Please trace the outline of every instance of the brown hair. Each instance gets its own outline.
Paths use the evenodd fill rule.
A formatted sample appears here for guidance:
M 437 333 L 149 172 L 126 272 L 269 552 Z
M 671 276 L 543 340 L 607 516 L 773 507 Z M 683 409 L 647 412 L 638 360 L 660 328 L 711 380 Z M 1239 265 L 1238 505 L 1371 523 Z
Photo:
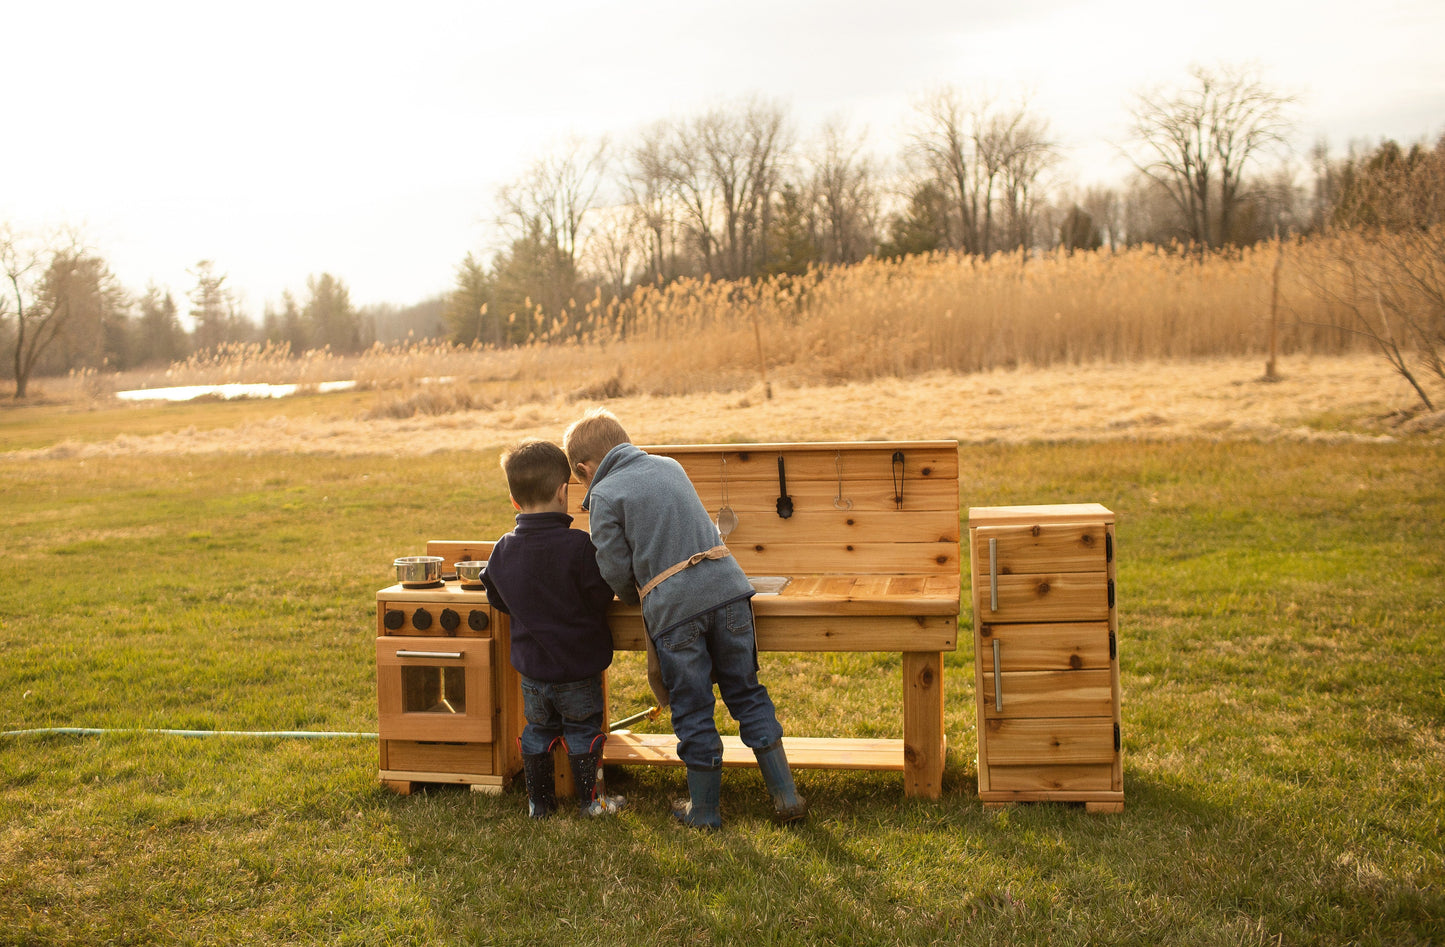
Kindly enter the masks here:
M 540 506 L 551 501 L 559 487 L 570 479 L 570 469 L 565 452 L 553 442 L 537 439 L 528 439 L 513 449 L 504 453 L 501 458 L 501 466 L 506 476 L 511 497 L 521 506 Z
M 563 442 L 567 457 L 574 471 L 580 463 L 598 464 L 611 449 L 621 444 L 630 443 L 630 438 L 615 416 L 605 408 L 596 408 L 589 411 L 581 418 L 570 425 L 565 432 Z

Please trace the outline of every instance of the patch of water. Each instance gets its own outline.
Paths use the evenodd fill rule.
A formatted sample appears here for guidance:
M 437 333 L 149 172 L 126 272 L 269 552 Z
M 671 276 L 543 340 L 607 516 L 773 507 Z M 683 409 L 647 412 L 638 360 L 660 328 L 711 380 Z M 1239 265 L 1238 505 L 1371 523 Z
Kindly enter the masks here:
M 215 395 L 227 400 L 238 398 L 278 398 L 293 395 L 303 389 L 324 393 L 355 389 L 355 380 L 325 382 L 304 386 L 298 384 L 234 383 L 211 385 L 181 386 L 118 391 L 115 397 L 129 401 L 160 400 L 174 402 L 188 401 L 206 395 Z

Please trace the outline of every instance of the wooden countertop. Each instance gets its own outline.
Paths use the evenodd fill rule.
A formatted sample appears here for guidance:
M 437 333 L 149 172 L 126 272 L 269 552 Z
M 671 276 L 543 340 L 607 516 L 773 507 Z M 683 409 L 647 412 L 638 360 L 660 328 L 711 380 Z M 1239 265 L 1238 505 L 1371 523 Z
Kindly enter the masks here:
M 753 599 L 754 612 L 761 617 L 803 616 L 958 615 L 960 608 L 960 581 L 955 575 L 804 575 L 794 577 L 780 593 L 755 595 Z M 377 601 L 403 600 L 420 603 L 486 605 L 485 591 L 462 590 L 457 582 L 447 582 L 442 588 L 412 589 L 394 585 L 376 592 Z M 609 613 L 621 617 L 640 614 L 640 606 L 626 605 L 615 599 Z

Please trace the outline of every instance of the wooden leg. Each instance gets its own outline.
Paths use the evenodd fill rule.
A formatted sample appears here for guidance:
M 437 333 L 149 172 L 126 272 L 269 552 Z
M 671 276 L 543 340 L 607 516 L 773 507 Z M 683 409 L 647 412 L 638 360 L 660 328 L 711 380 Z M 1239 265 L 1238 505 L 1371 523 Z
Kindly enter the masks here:
M 559 741 L 553 749 L 555 794 L 558 799 L 574 799 L 577 795 L 577 790 L 570 763 L 567 748 L 564 742 Z
M 938 799 L 941 794 L 945 749 L 942 668 L 942 652 L 903 652 L 902 663 L 904 686 L 904 779 L 906 795 Z
M 1124 809 L 1124 802 L 1086 802 L 1084 806 L 1086 812 L 1091 813 L 1122 813 Z
M 407 780 L 381 779 L 381 783 L 385 788 L 399 795 L 410 795 L 413 790 L 413 783 Z

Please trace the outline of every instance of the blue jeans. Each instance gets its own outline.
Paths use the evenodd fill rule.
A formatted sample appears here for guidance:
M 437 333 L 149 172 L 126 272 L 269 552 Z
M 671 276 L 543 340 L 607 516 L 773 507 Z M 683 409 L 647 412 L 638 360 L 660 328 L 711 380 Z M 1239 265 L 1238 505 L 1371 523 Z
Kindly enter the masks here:
M 564 739 L 569 753 L 574 755 L 586 753 L 599 748 L 605 735 L 603 726 L 605 710 L 601 675 L 578 681 L 557 683 L 544 682 L 521 676 L 524 713 L 527 721 L 520 738 L 521 754 L 532 755 L 548 752 L 557 739 Z
M 764 749 L 782 739 L 782 730 L 768 691 L 757 679 L 758 665 L 751 603 L 743 599 L 668 629 L 654 639 L 662 681 L 670 693 L 672 726 L 678 741 L 677 754 L 689 769 L 718 769 L 722 762 L 722 744 L 714 720 L 715 700 L 712 683 L 714 679 L 729 713 L 738 722 L 741 741 L 752 749 Z

